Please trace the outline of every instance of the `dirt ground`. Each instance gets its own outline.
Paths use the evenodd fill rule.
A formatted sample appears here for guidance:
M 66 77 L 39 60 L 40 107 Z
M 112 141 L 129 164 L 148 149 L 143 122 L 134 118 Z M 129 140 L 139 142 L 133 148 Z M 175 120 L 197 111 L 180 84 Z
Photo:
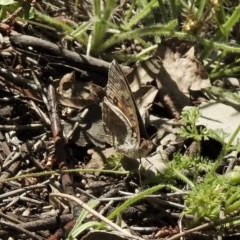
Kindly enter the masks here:
M 25 21 L 22 14 L 33 4 L 36 9 L 71 26 L 73 21 L 89 21 L 91 9 L 87 1 L 76 9 L 72 2 L 64 3 L 56 1 L 51 4 L 44 2 L 23 1 L 22 6 L 9 13 L 0 24 L 1 49 L 0 62 L 0 159 L 1 166 L 0 179 L 0 239 L 86 239 L 178 239 L 182 236 L 186 239 L 239 239 L 237 225 L 229 229 L 210 218 L 203 218 L 198 211 L 196 215 L 185 212 L 187 191 L 193 187 L 182 175 L 186 174 L 190 179 L 196 178 L 190 170 L 172 172 L 169 164 L 176 154 L 186 154 L 190 160 L 199 154 L 200 158 L 208 159 L 209 166 L 217 161 L 225 143 L 212 138 L 196 140 L 192 137 L 179 136 L 179 128 L 189 125 L 181 121 L 181 113 L 186 107 L 199 106 L 210 103 L 210 99 L 203 94 L 202 90 L 212 85 L 209 79 L 207 70 L 201 62 L 196 59 L 197 48 L 193 42 L 172 38 L 164 38 L 151 58 L 137 63 L 125 64 L 111 57 L 116 51 L 122 54 L 137 55 L 144 47 L 136 40 L 125 41 L 99 55 L 86 54 L 86 49 L 77 41 L 58 29 L 57 24 L 49 26 L 41 20 L 36 25 L 37 19 Z M 238 118 L 229 118 L 230 114 L 238 114 L 238 104 L 220 105 L 216 99 L 209 105 L 214 105 L 213 118 L 217 115 L 225 115 L 213 122 L 213 126 L 218 122 L 232 133 L 238 125 Z M 84 215 L 78 227 L 80 234 L 69 236 L 79 216 L 89 205 L 93 212 Z M 230 158 L 239 159 L 235 150 L 234 155 L 226 157 L 216 171 L 219 175 L 229 164 Z M 201 178 L 205 173 L 207 166 L 204 162 L 197 178 Z M 200 119 L 200 125 L 205 127 L 212 123 Z M 119 7 L 117 13 L 121 15 L 125 10 Z M 195 223 L 197 214 L 203 219 Z M 202 131 L 200 126 L 197 131 Z

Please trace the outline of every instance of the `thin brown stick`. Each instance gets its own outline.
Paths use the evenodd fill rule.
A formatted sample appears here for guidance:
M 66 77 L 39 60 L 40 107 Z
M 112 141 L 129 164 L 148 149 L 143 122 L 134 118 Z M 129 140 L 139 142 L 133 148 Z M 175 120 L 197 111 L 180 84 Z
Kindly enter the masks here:
M 52 131 L 55 145 L 56 160 L 58 164 L 60 170 L 66 170 L 68 169 L 67 165 L 67 161 L 65 147 L 65 141 L 64 141 L 61 129 L 60 119 L 59 119 L 57 106 L 56 95 L 54 87 L 51 84 L 48 89 L 48 98 L 50 115 Z M 75 194 L 73 187 L 72 181 L 68 172 L 67 174 L 66 172 L 61 174 L 61 181 L 63 186 L 64 192 L 72 195 L 76 195 Z
M 34 239 L 38 240 L 42 240 L 45 239 L 41 237 L 32 232 L 25 229 L 16 224 L 4 221 L 5 220 L 0 220 L 0 225 L 4 225 L 9 227 L 13 229 L 23 233 L 29 236 Z

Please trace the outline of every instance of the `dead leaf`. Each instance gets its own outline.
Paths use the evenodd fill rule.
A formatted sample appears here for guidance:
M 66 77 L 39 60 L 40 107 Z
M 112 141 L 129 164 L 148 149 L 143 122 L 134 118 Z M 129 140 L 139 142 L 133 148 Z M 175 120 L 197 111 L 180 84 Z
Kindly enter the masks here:
M 161 60 L 158 58 L 152 58 L 150 59 L 149 59 L 140 63 L 127 77 L 130 83 L 130 85 L 132 92 L 136 92 L 142 87 L 140 86 L 144 86 L 148 85 L 155 80 L 157 74 L 159 73 L 161 65 L 162 65 Z
M 95 146 L 101 147 L 105 147 L 106 143 L 105 142 L 105 133 L 103 128 L 102 115 L 100 106 L 96 104 L 93 104 L 88 106 L 88 111 L 86 115 L 82 120 L 81 113 L 78 113 L 76 116 L 69 120 L 65 120 L 64 129 L 64 133 L 69 133 L 73 128 L 76 123 L 79 122 L 79 126 L 78 127 L 74 132 L 71 139 L 74 142 L 79 146 L 84 147 L 90 144 L 92 144 Z
M 143 176 L 145 176 L 150 179 L 152 177 L 157 176 L 160 174 L 164 174 L 168 168 L 167 164 L 168 160 L 168 158 L 164 151 L 157 151 L 156 153 L 146 158 L 141 159 L 142 169 L 143 167 L 144 171 Z
M 171 49 L 167 44 L 163 43 L 159 47 L 156 55 L 162 59 L 162 64 L 161 69 L 157 77 L 157 85 L 159 89 L 159 97 L 163 103 L 172 114 L 174 116 L 178 118 L 183 107 L 191 105 L 191 102 L 189 96 L 189 90 L 196 91 L 200 91 L 204 85 L 204 87 L 211 85 L 203 66 L 199 61 L 197 61 L 194 55 L 194 47 L 190 48 L 184 55 L 182 52 L 174 51 L 176 48 Z
M 72 73 L 65 74 L 59 83 L 59 90 L 58 88 L 59 96 L 59 102 L 65 106 L 81 109 L 87 105 L 94 103 L 98 103 L 102 100 L 104 92 L 103 88 L 94 84 L 90 82 L 80 82 L 75 80 L 75 76 L 74 72 L 70 72 Z
M 144 122 L 149 109 L 151 107 L 154 100 L 158 92 L 158 89 L 152 85 L 151 84 L 154 80 L 156 78 L 156 74 L 158 74 L 160 69 L 160 62 L 159 58 L 153 58 L 142 62 L 129 74 L 127 76 L 128 82 L 129 80 L 130 87 L 133 93 L 135 101 L 141 116 L 142 117 Z
M 91 159 L 87 164 L 85 167 L 87 169 L 98 169 L 100 170 L 104 168 L 106 161 L 106 159 L 110 157 L 114 154 L 116 154 L 116 150 L 113 148 L 108 148 L 101 150 L 102 149 L 98 149 L 94 148 L 96 149 L 90 149 L 88 152 L 89 155 L 91 155 Z
M 144 123 L 146 122 L 146 114 L 147 114 L 150 107 L 151 107 L 158 92 L 158 90 L 156 87 L 149 85 L 150 86 L 145 86 L 141 87 L 138 91 L 133 94 L 136 102 L 137 108 L 138 106 L 139 111 Z

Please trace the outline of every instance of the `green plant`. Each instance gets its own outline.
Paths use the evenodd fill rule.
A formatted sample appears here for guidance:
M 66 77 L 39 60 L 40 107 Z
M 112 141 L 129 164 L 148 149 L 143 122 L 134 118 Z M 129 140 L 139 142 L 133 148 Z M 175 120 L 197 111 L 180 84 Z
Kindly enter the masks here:
M 70 240 L 76 239 L 77 237 L 78 236 L 86 230 L 97 226 L 101 223 L 98 221 L 87 221 L 87 216 L 89 213 L 87 210 L 83 209 L 82 210 L 74 226 L 71 231 L 68 235 L 67 239 Z M 95 200 L 90 200 L 87 204 L 90 208 L 94 209 L 99 203 L 99 201 Z M 84 222 L 85 221 L 87 222 Z
M 100 56 L 107 60 L 117 59 L 128 63 L 146 59 L 153 55 L 158 43 L 165 37 L 175 37 L 189 40 L 198 43 L 201 47 L 201 59 L 205 59 L 208 55 L 208 64 L 211 73 L 209 77 L 213 78 L 231 73 L 235 74 L 240 72 L 237 62 L 240 61 L 238 57 L 232 62 L 223 65 L 224 59 L 230 53 L 240 54 L 240 47 L 236 44 L 231 44 L 227 43 L 232 30 L 239 21 L 240 13 L 240 3 L 226 3 L 222 1 L 215 2 L 213 1 L 199 0 L 190 1 L 184 0 L 171 1 L 153 0 L 135 0 L 123 6 L 124 12 L 119 11 L 119 7 L 114 0 L 95 0 L 90 2 L 92 10 L 91 15 L 88 20 L 77 22 L 72 19 L 71 23 L 66 24 L 59 19 L 51 17 L 38 11 L 33 5 L 29 12 L 29 8 L 24 8 L 24 13 L 28 12 L 29 18 L 24 17 L 24 21 L 44 27 L 54 29 L 65 34 L 66 37 L 77 40 L 81 45 L 82 52 L 89 53 L 94 56 Z M 133 40 L 137 41 L 141 45 L 141 49 L 138 53 L 124 52 L 119 50 L 120 45 L 126 45 L 131 44 Z M 6 1 L 2 1 L 2 10 L 17 3 L 12 1 L 6 6 Z M 80 5 L 79 1 L 75 1 L 74 8 L 77 12 Z M 2 14 L 2 19 L 7 15 Z
M 214 220 L 219 219 L 220 211 L 224 212 L 225 216 L 230 214 L 239 209 L 240 203 L 240 190 L 238 185 L 232 184 L 230 178 L 225 176 L 215 174 L 213 175 L 207 175 L 203 182 L 195 186 L 189 193 L 186 197 L 185 202 L 186 208 L 184 211 L 185 214 L 190 214 L 194 216 L 195 223 L 197 223 L 205 218 L 210 218 L 208 219 Z
M 117 44 L 119 44 L 123 41 L 127 40 L 136 39 L 145 47 L 143 54 L 138 55 L 135 59 L 132 57 L 131 61 L 139 59 L 138 57 L 142 58 L 153 51 L 156 47 L 152 48 L 150 44 L 145 41 L 142 37 L 145 36 L 155 35 L 160 33 L 164 34 L 166 32 L 172 31 L 176 25 L 176 21 L 172 21 L 168 24 L 157 24 L 153 26 L 149 25 L 146 26 L 136 27 L 137 24 L 146 17 L 150 17 L 152 9 L 157 8 L 157 1 L 153 0 L 145 4 L 135 4 L 135 1 L 132 2 L 127 14 L 124 14 L 122 19 L 116 21 L 114 17 L 116 9 L 116 2 L 112 0 L 108 0 L 103 3 L 103 1 L 98 0 L 92 2 L 93 12 L 92 11 L 93 16 L 88 22 L 84 22 L 77 24 L 77 27 L 68 25 L 57 19 L 47 16 L 32 8 L 31 11 L 31 19 L 40 20 L 49 24 L 50 25 L 63 32 L 71 38 L 73 38 L 80 42 L 87 52 L 87 46 L 90 46 L 90 51 L 91 55 L 95 55 L 103 54 Z M 137 12 L 137 14 L 133 14 L 133 10 Z M 151 24 L 148 20 L 146 24 Z M 120 54 L 120 58 L 124 56 Z M 136 5 L 138 9 L 135 8 Z
M 233 92 L 229 90 L 225 89 L 221 87 L 217 87 L 213 86 L 204 90 L 204 91 L 212 100 L 214 98 L 222 101 L 229 102 L 234 102 L 239 104 L 240 102 L 240 96 L 239 92 Z
M 19 11 L 22 18 L 28 18 L 29 14 L 30 5 L 28 3 L 22 4 L 20 2 L 11 0 L 0 0 L 0 20 L 2 21 L 6 19 L 6 16 L 7 18 L 10 13 L 10 15 L 13 14 L 16 10 L 17 12 L 17 9 L 22 7 L 22 11 Z M 23 7 L 24 4 L 24 9 Z
M 148 195 L 160 190 L 161 189 L 167 186 L 163 184 L 158 184 L 160 185 L 157 185 L 141 192 L 137 194 L 131 198 L 127 200 L 117 207 L 108 217 L 110 220 L 115 218 L 119 215 L 128 207 L 139 201 L 145 199 L 143 198 L 148 196 Z
M 227 215 L 231 214 L 239 208 L 240 204 L 240 194 L 238 185 L 240 182 L 240 174 L 239 169 L 235 169 L 225 174 L 221 175 L 216 172 L 216 170 L 220 165 L 224 157 L 228 152 L 239 148 L 238 143 L 236 145 L 232 145 L 234 139 L 240 128 L 237 128 L 228 142 L 224 144 L 225 134 L 223 131 L 203 129 L 205 128 L 197 128 L 197 120 L 200 115 L 198 108 L 194 108 L 182 111 L 182 118 L 183 126 L 180 130 L 179 134 L 185 138 L 190 138 L 195 140 L 199 147 L 194 155 L 180 154 L 176 154 L 170 164 L 170 174 L 176 177 L 189 185 L 189 191 L 185 198 L 185 205 L 186 207 L 182 214 L 189 214 L 193 215 L 195 224 L 197 224 L 205 218 L 215 220 L 219 218 L 220 211 Z M 203 140 L 209 139 L 210 137 L 220 141 L 223 146 L 222 150 L 215 162 L 211 161 L 208 159 L 201 157 L 200 152 L 200 141 Z
M 132 205 L 142 200 L 149 195 L 154 193 L 160 190 L 161 189 L 166 187 L 174 191 L 180 190 L 170 185 L 162 184 L 160 184 L 140 192 L 124 202 L 117 207 L 115 209 L 112 213 L 109 214 L 107 218 L 110 220 L 116 219 L 119 215 L 120 217 L 122 213 L 127 208 Z M 101 229 L 104 225 L 102 224 L 98 226 L 98 229 Z
M 207 129 L 203 127 L 197 127 L 197 119 L 199 118 L 200 114 L 200 112 L 198 108 L 191 108 L 189 109 L 183 110 L 181 114 L 181 118 L 182 126 L 179 131 L 180 136 L 181 136 L 184 138 L 191 138 L 199 142 L 202 140 L 206 140 L 209 138 Z

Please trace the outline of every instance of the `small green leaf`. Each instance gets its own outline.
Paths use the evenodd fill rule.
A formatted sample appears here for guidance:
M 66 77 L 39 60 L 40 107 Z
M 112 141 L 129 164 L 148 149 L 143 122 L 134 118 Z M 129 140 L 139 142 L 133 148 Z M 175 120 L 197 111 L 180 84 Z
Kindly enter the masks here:
M 94 221 L 91 221 L 87 222 L 83 224 L 78 226 L 78 228 L 75 228 L 73 232 L 72 230 L 67 239 L 77 239 L 75 238 L 87 229 L 93 228 L 94 227 L 100 225 L 100 222 Z
M 85 223 L 83 223 L 86 218 L 88 214 L 88 211 L 84 209 L 83 208 L 77 220 L 75 225 L 69 234 L 68 239 L 74 239 L 81 233 L 85 230 L 91 228 L 91 227 L 99 225 L 101 223 L 94 221 L 89 221 Z M 93 209 L 99 204 L 99 201 L 97 200 L 92 199 L 86 204 Z

